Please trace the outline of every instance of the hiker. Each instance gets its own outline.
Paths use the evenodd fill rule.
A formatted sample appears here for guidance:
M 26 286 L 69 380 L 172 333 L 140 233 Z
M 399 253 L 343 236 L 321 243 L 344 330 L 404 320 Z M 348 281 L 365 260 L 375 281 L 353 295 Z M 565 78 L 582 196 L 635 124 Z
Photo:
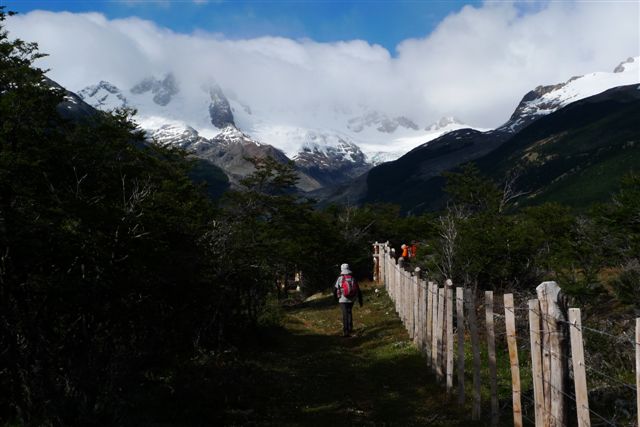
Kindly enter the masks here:
M 414 239 L 410 247 L 410 256 L 411 258 L 415 258 L 417 254 L 417 243 Z
M 403 260 L 408 261 L 409 257 L 409 248 L 406 244 L 402 244 L 401 247 L 402 251 L 402 255 L 401 256 L 405 259 Z
M 410 248 L 406 244 L 402 244 L 401 247 L 402 251 L 402 255 L 401 257 L 402 261 L 401 265 L 406 271 L 410 271 Z
M 356 297 L 361 308 L 363 304 L 362 293 L 355 279 L 352 275 L 349 265 L 345 263 L 340 266 L 341 271 L 335 283 L 333 294 L 334 292 L 334 297 L 340 304 L 342 314 L 343 326 L 343 337 L 349 337 L 353 329 L 352 309 L 356 299 Z

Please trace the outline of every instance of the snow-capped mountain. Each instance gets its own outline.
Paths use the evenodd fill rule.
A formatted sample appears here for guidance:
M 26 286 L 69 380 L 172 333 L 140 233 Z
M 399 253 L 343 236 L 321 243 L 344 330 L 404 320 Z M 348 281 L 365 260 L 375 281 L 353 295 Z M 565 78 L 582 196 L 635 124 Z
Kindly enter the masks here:
M 341 153 L 346 154 L 355 147 L 363 154 L 365 163 L 373 164 L 381 159 L 389 160 L 397 158 L 416 146 L 436 137 L 447 131 L 463 127 L 460 121 L 444 118 L 434 125 L 422 127 L 407 117 L 401 116 L 393 118 L 383 113 L 364 108 L 362 114 L 356 115 L 353 111 L 336 109 L 331 116 L 317 116 L 311 124 L 302 120 L 283 121 L 274 111 L 256 111 L 236 98 L 226 96 L 223 89 L 215 83 L 202 86 L 195 96 L 192 89 L 187 97 L 173 74 L 169 73 L 160 77 L 149 77 L 142 80 L 128 90 L 124 90 L 106 81 L 85 88 L 78 92 L 83 100 L 96 108 L 104 110 L 126 107 L 134 108 L 138 111 L 137 120 L 142 128 L 152 133 L 162 128 L 189 128 L 197 132 L 201 137 L 214 138 L 229 125 L 233 125 L 252 139 L 281 149 L 291 158 L 301 161 L 305 158 L 304 167 L 310 166 L 309 151 L 330 154 L 328 158 L 316 157 L 320 168 L 326 168 L 327 161 L 340 163 L 339 168 L 343 169 L 342 162 L 352 162 L 351 158 L 340 158 Z M 349 145 L 351 150 L 336 150 L 335 141 Z M 381 152 L 380 145 L 388 146 L 389 150 Z M 359 171 L 361 165 L 355 165 Z
M 288 157 L 281 151 L 272 146 L 255 141 L 231 124 L 222 129 L 220 133 L 209 139 L 202 136 L 194 129 L 188 126 L 172 124 L 166 124 L 154 131 L 147 133 L 150 139 L 163 146 L 169 145 L 179 147 L 192 153 L 197 157 L 205 160 L 221 168 L 227 175 L 232 185 L 238 185 L 239 181 L 254 170 L 253 164 L 246 159 L 256 157 L 261 158 L 269 156 L 282 163 L 289 162 Z M 298 188 L 304 191 L 311 191 L 320 188 L 321 184 L 301 170 L 298 174 Z
M 326 133 L 310 131 L 306 134 L 306 139 L 300 151 L 293 159 L 299 168 L 325 186 L 342 183 L 348 178 L 354 178 L 370 169 L 371 165 L 367 162 L 367 158 L 357 145 L 333 133 Z
M 126 97 L 119 88 L 106 81 L 100 81 L 98 84 L 89 86 L 83 89 L 77 93 L 80 98 L 94 107 L 103 110 L 109 110 L 126 107 L 129 105 Z
M 611 88 L 640 82 L 640 57 L 631 57 L 621 63 L 611 72 L 596 72 L 571 78 L 565 82 L 553 85 L 539 86 L 525 95 L 508 121 L 495 130 L 506 131 L 512 133 L 518 131 L 542 116 L 549 114 L 571 103 L 600 93 Z
M 144 78 L 126 91 L 106 81 L 83 89 L 77 94 L 88 104 L 103 110 L 124 107 L 137 108 L 139 125 L 161 144 L 172 144 L 191 150 L 197 155 L 211 155 L 213 144 L 219 151 L 224 147 L 238 154 L 237 143 L 250 152 L 275 150 L 294 160 L 300 171 L 313 177 L 309 187 L 333 184 L 346 181 L 376 165 L 397 159 L 410 151 L 427 145 L 446 134 L 453 132 L 451 140 L 465 140 L 479 131 L 496 140 L 502 140 L 541 117 L 577 100 L 594 95 L 610 88 L 639 82 L 639 58 L 630 58 L 614 68 L 614 73 L 600 72 L 572 78 L 564 83 L 538 87 L 526 94 L 508 121 L 494 130 L 471 128 L 455 118 L 448 116 L 426 126 L 404 116 L 391 117 L 374 109 L 363 106 L 360 111 L 337 108 L 330 112 L 319 113 L 312 118 L 307 113 L 299 114 L 289 111 L 283 117 L 275 106 L 271 110 L 247 105 L 234 95 L 228 96 L 221 87 L 214 82 L 201 86 L 178 81 L 171 72 L 161 76 Z M 224 158 L 224 154 L 218 151 L 217 156 Z

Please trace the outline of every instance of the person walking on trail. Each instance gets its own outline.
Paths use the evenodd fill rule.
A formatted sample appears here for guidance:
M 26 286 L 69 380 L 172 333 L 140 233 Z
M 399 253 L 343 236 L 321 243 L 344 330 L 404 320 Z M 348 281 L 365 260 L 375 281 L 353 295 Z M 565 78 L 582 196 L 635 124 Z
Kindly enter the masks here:
M 402 256 L 406 262 L 409 258 L 409 248 L 406 244 L 402 244 L 401 246 L 402 252 Z
M 342 314 L 343 328 L 343 337 L 349 337 L 353 329 L 352 309 L 357 298 L 358 301 L 361 308 L 363 304 L 362 293 L 358 285 L 356 280 L 353 276 L 348 264 L 345 263 L 340 266 L 341 271 L 335 283 L 334 290 L 334 296 L 340 304 Z

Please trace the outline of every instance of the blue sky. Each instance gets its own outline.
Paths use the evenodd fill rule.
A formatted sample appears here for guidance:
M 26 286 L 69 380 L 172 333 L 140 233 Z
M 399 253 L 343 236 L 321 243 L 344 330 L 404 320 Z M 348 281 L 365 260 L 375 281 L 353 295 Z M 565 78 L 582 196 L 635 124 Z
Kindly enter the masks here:
M 221 33 L 227 38 L 235 39 L 265 36 L 281 36 L 295 39 L 308 38 L 321 42 L 360 39 L 383 46 L 393 54 L 398 43 L 409 38 L 421 38 L 427 36 L 441 20 L 450 14 L 458 12 L 465 4 L 480 5 L 478 1 L 399 0 L 395 1 L 387 0 L 342 1 L 336 0 L 198 1 L 189 0 L 155 1 L 146 0 L 60 1 L 55 0 L 35 1 L 27 0 L 15 1 L 1 0 L 0 3 L 22 13 L 37 9 L 53 11 L 87 12 L 92 11 L 100 12 L 112 19 L 134 16 L 153 21 L 159 25 L 185 34 L 198 29 Z

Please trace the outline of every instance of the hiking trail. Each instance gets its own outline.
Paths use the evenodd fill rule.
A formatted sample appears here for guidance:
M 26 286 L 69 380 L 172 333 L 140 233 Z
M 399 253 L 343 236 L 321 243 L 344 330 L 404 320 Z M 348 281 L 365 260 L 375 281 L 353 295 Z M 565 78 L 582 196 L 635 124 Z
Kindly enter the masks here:
M 306 301 L 287 308 L 283 327 L 268 337 L 268 347 L 255 352 L 248 362 L 256 380 L 252 387 L 251 408 L 231 415 L 231 419 L 239 424 L 250 423 L 285 426 L 303 425 L 322 426 L 350 425 L 391 426 L 431 425 L 444 426 L 464 426 L 483 425 L 469 421 L 470 415 L 455 405 L 455 396 L 448 397 L 428 371 L 425 357 L 414 347 L 400 321 L 384 288 L 367 282 L 362 286 L 364 294 L 364 307 L 354 306 L 354 337 L 343 338 L 340 307 L 329 294 L 317 294 Z

